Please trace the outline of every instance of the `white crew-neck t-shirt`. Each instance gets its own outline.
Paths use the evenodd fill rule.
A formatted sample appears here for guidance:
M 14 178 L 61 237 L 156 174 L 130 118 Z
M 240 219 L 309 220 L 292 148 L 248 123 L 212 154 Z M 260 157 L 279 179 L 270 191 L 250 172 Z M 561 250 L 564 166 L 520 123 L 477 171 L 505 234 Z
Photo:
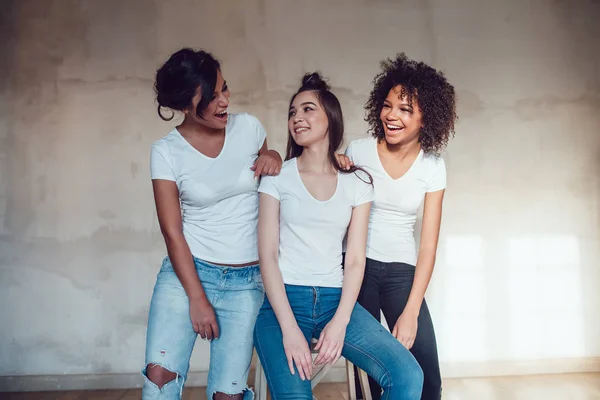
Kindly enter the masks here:
M 342 258 L 342 243 L 351 219 L 352 209 L 356 206 L 373 201 L 373 189 L 366 174 L 360 171 L 356 173 L 338 173 L 336 190 L 332 197 L 325 201 L 316 200 L 308 191 L 301 180 L 296 158 L 284 162 L 281 172 L 278 176 L 263 176 L 258 191 L 267 194 L 280 201 L 280 219 L 279 266 L 285 284 L 306 286 L 341 287 L 343 281 Z
M 392 179 L 384 169 L 379 157 L 377 149 L 377 139 L 372 137 L 352 141 L 346 151 L 346 155 L 358 166 L 362 167 L 372 175 L 374 183 L 375 198 L 371 208 L 367 245 L 367 258 L 383 262 L 399 262 L 416 265 L 417 253 L 414 235 L 414 227 L 417 219 L 417 215 L 426 193 L 438 191 L 446 188 L 446 171 L 445 164 L 442 158 L 429 153 L 425 153 L 421 150 L 413 164 L 405 174 L 396 180 Z
M 258 181 L 254 179 L 254 172 L 250 169 L 257 157 L 266 137 L 263 126 L 256 117 L 241 112 L 240 114 L 229 114 L 226 126 L 224 145 L 219 155 L 214 158 L 208 157 L 197 150 L 175 129 L 167 135 L 153 144 L 151 154 L 151 178 L 175 181 L 178 187 L 182 214 L 183 233 L 193 256 L 206 261 L 227 264 L 241 264 L 258 260 L 257 239 L 258 197 Z

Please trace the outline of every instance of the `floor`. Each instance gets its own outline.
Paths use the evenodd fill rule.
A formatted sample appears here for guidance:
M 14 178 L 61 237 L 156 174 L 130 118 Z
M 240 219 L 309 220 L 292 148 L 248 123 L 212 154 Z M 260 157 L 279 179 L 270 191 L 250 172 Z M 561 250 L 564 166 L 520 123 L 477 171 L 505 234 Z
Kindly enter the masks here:
M 587 374 L 571 374 L 486 378 L 448 379 L 444 381 L 444 400 L 600 400 L 600 373 L 591 373 Z M 0 393 L 0 400 L 140 400 L 140 390 L 100 390 L 98 391 L 40 392 L 32 393 Z M 320 400 L 343 400 L 347 399 L 345 383 L 320 384 L 315 391 L 315 396 Z M 206 400 L 205 388 L 187 388 L 184 392 L 183 400 Z

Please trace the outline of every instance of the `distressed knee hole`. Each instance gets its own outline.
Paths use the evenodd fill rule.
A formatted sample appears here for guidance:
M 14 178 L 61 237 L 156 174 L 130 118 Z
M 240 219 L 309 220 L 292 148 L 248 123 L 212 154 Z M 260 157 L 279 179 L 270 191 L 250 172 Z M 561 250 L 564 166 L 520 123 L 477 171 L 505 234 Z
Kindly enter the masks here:
M 213 400 L 243 400 L 244 396 L 244 392 L 232 395 L 220 392 L 217 392 L 213 393 Z
M 160 390 L 163 386 L 172 381 L 178 379 L 178 374 L 174 372 L 168 370 L 156 364 L 148 364 L 146 367 L 145 374 L 148 379 L 149 380 L 158 386 Z

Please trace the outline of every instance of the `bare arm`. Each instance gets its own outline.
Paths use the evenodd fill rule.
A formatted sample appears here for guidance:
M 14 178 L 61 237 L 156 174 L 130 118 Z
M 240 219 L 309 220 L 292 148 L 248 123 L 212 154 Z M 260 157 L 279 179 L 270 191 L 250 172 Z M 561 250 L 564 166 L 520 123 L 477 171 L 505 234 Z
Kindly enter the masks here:
M 366 259 L 366 247 L 368 224 L 371 202 L 360 205 L 354 208 L 348 230 L 347 247 L 344 270 L 344 277 L 340 302 L 334 316 L 322 332 L 315 349 L 320 350 L 319 354 L 315 360 L 315 364 L 335 363 L 341 355 L 347 326 L 356 303 L 364 275 Z
M 173 181 L 156 179 L 152 181 L 155 200 L 160 228 L 165 240 L 167 251 L 175 272 L 181 283 L 190 301 L 190 316 L 195 330 L 201 337 L 210 339 L 218 337 L 218 328 L 212 307 L 207 299 L 196 270 L 192 255 L 182 230 L 181 211 L 177 186 Z
M 258 228 L 258 238 L 260 269 L 266 293 L 281 328 L 283 336 L 284 347 L 290 371 L 294 375 L 294 362 L 302 380 L 309 379 L 312 373 L 312 360 L 307 342 L 297 323 L 287 297 L 282 275 L 278 265 L 279 257 L 279 221 L 280 201 L 268 194 L 260 193 L 260 198 Z
M 418 314 L 428 286 L 433 272 L 435 262 L 441 222 L 443 197 L 445 190 L 425 194 L 424 210 L 421 235 L 419 250 L 413 285 L 405 310 Z
M 436 257 L 441 221 L 443 197 L 445 190 L 439 190 L 439 191 L 427 193 L 425 197 L 423 219 L 420 244 L 417 262 L 413 284 L 409 298 L 405 307 L 394 327 L 392 333 L 404 346 L 410 349 L 414 343 L 418 326 L 418 318 L 423 300 L 432 275 Z
M 364 275 L 366 259 L 366 246 L 368 225 L 371 203 L 369 202 L 358 206 L 353 209 L 351 220 L 348 231 L 347 246 L 344 269 L 344 278 L 340 303 L 334 317 L 347 325 L 350 319 L 351 314 L 357 301 Z

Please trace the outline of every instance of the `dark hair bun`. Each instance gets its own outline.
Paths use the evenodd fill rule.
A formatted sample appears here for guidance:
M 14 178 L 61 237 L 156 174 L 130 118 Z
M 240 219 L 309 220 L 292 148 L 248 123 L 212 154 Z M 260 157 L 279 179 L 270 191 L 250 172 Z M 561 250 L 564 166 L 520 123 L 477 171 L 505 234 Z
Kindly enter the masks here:
M 302 81 L 302 85 L 300 91 L 307 90 L 320 90 L 329 91 L 331 88 L 323 78 L 317 71 L 312 73 L 308 73 L 303 76 Z

